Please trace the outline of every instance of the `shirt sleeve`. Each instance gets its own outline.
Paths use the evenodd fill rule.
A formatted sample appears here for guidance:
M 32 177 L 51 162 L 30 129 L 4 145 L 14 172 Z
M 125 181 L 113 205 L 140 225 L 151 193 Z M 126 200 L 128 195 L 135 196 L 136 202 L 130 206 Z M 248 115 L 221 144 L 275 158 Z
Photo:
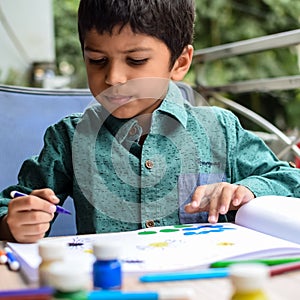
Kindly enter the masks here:
M 44 145 L 42 151 L 38 156 L 34 156 L 24 161 L 18 175 L 18 184 L 8 187 L 0 193 L 0 217 L 4 216 L 7 212 L 7 206 L 10 199 L 10 191 L 17 190 L 26 193 L 30 193 L 32 190 L 45 188 L 49 188 L 53 190 L 57 196 L 61 200 L 60 204 L 62 204 L 68 195 L 72 196 L 72 178 L 73 174 L 72 159 L 72 139 L 77 121 L 78 117 L 74 116 L 67 117 L 47 129 L 44 136 Z
M 269 147 L 265 143 L 264 141 L 253 133 L 244 129 L 241 125 L 237 117 L 229 111 L 222 120 L 228 139 L 228 161 L 229 171 L 231 175 L 231 182 L 237 184 L 245 186 L 253 192 L 256 197 L 267 195 L 278 195 L 296 197 L 300 197 L 300 169 L 293 168 L 286 162 L 279 160 Z

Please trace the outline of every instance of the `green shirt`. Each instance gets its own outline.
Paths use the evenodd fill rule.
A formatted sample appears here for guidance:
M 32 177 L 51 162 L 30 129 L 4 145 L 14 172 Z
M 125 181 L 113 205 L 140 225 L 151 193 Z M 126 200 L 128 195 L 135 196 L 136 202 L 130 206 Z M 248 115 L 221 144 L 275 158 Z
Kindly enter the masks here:
M 197 222 L 207 222 L 207 213 L 186 214 L 183 206 L 189 202 L 196 186 L 224 181 L 248 187 L 256 196 L 271 195 L 278 195 L 300 197 L 300 170 L 292 168 L 286 163 L 278 160 L 261 139 L 242 128 L 237 118 L 230 112 L 221 108 L 205 106 L 193 107 L 183 98 L 179 89 L 171 81 L 168 93 L 159 108 L 153 112 L 151 127 L 142 147 L 138 142 L 142 131 L 136 119 L 120 120 L 108 115 L 105 109 L 98 104 L 91 106 L 82 114 L 75 114 L 67 117 L 47 129 L 44 139 L 44 146 L 39 156 L 32 157 L 24 162 L 18 177 L 18 185 L 7 188 L 0 195 L 0 216 L 6 214 L 10 191 L 16 189 L 29 194 L 33 189 L 52 188 L 62 202 L 70 195 L 74 201 L 78 234 L 133 230 L 145 227 L 152 221 L 158 226 Z

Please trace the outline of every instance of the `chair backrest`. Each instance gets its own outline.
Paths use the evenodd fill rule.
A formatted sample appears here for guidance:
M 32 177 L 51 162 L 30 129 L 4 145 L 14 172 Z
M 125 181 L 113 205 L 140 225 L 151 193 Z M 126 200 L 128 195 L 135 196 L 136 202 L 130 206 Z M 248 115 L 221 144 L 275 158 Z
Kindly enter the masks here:
M 0 190 L 17 183 L 17 175 L 24 160 L 39 153 L 43 145 L 43 136 L 47 127 L 68 115 L 75 112 L 82 112 L 93 99 L 93 98 L 88 90 L 70 90 L 66 91 L 54 90 L 47 90 L 31 88 L 25 88 L 5 86 L 0 86 L 0 126 L 1 130 L 0 149 L 0 168 L 1 172 L 0 179 Z M 73 202 L 69 197 L 63 205 L 72 212 L 72 217 L 59 214 L 52 227 L 50 235 L 61 235 L 76 234 L 75 213 Z
M 2 176 L 0 176 L 0 190 L 17 182 L 17 174 L 22 163 L 25 159 L 40 152 L 43 144 L 43 136 L 47 127 L 65 116 L 75 112 L 82 112 L 93 99 L 91 95 L 88 91 L 67 91 L 63 92 L 57 91 L 56 92 L 39 89 L 23 88 L 0 86 L 0 118 L 1 138 L 0 142 L 1 146 L 0 165 Z
M 24 160 L 39 153 L 43 145 L 43 136 L 47 127 L 55 123 L 64 117 L 72 113 L 78 112 L 82 112 L 94 99 L 89 90 L 85 89 L 51 90 L 32 88 L 25 88 L 0 85 L 0 126 L 1 130 L 0 149 L 0 190 L 17 183 L 17 175 Z M 75 213 L 72 201 L 69 197 L 65 203 L 64 206 L 73 212 L 73 218 L 60 214 L 53 225 L 51 235 L 59 235 L 76 234 L 75 219 Z M 179 82 L 178 85 L 184 97 L 194 105 L 193 91 L 191 87 L 183 82 Z M 64 223 L 62 227 L 59 220 Z

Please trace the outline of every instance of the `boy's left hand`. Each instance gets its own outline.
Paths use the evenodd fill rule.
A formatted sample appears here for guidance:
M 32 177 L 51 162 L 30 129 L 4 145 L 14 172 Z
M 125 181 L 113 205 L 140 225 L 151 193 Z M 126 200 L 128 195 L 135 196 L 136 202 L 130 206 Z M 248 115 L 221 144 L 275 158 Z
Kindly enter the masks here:
M 231 184 L 224 182 L 219 183 L 211 184 L 208 185 L 198 186 L 193 194 L 191 202 L 185 206 L 185 211 L 189 213 L 195 213 L 204 211 L 208 211 L 209 213 L 208 221 L 211 223 L 216 223 L 218 220 L 219 214 L 226 214 L 230 210 L 236 210 L 242 205 L 246 203 L 255 198 L 254 194 L 247 188 L 243 186 L 239 185 Z

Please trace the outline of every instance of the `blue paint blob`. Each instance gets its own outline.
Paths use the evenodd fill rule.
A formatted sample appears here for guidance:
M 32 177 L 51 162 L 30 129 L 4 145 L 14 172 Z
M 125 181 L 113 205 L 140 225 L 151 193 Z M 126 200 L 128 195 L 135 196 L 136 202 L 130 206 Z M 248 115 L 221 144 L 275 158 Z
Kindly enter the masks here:
M 183 229 L 184 233 L 184 235 L 203 235 L 211 233 L 225 232 L 223 231 L 227 230 L 235 230 L 235 228 L 230 227 L 226 227 L 223 225 L 218 224 L 216 225 L 203 225 L 191 228 L 185 228 Z M 207 231 L 206 228 L 209 228 Z M 206 230 L 201 230 L 204 229 Z

